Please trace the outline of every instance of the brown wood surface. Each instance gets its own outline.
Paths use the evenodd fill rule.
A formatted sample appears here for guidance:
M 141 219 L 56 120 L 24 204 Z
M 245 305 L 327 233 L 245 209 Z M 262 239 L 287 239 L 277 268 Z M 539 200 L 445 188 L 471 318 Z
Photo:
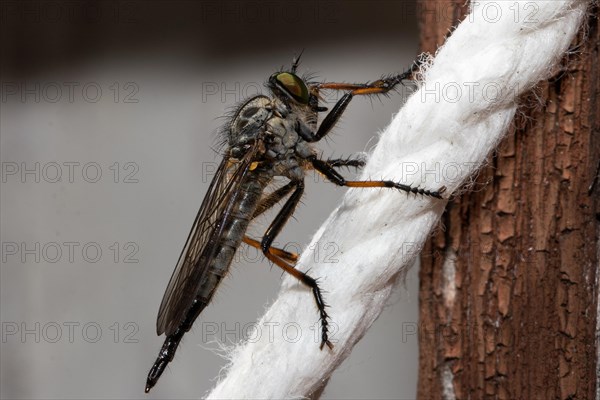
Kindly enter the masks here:
M 600 72 L 598 10 L 597 6 L 590 11 L 586 29 L 581 31 L 555 75 L 524 97 L 514 125 L 487 166 L 481 170 L 475 188 L 450 202 L 442 221 L 443 227 L 430 239 L 423 252 L 420 276 L 420 357 L 418 399 L 595 399 L 597 383 L 597 345 L 596 338 L 600 217 L 600 181 L 591 194 L 587 191 L 596 174 L 600 155 Z M 466 11 L 465 1 L 420 0 L 421 49 L 433 53 Z M 422 10 L 445 10 L 443 18 Z

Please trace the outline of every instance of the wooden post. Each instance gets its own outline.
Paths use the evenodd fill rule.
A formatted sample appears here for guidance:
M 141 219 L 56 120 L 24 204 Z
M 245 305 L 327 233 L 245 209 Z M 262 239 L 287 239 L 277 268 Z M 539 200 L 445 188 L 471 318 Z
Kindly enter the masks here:
M 597 175 L 600 156 L 600 73 L 598 8 L 596 4 L 568 54 L 553 77 L 524 97 L 513 127 L 489 162 L 480 172 L 474 188 L 450 202 L 442 220 L 443 227 L 430 240 L 423 251 L 420 274 L 420 357 L 418 399 L 591 399 L 596 398 L 598 357 L 597 341 L 600 210 L 600 182 L 588 190 Z M 454 25 L 463 18 L 467 10 L 464 0 L 420 0 L 421 51 L 434 52 Z

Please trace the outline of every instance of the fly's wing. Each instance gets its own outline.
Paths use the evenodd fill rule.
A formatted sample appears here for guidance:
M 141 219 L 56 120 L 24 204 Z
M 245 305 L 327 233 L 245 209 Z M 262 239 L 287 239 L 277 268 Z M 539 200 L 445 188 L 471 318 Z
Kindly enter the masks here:
M 212 181 L 198 213 L 161 302 L 157 320 L 157 335 L 164 333 L 168 335 L 173 333 L 185 316 L 195 297 L 197 288 L 202 276 L 206 271 L 214 255 L 225 217 L 229 214 L 229 210 L 234 203 L 238 193 L 239 184 L 249 169 L 255 150 L 250 150 L 240 162 L 233 163 L 226 156 L 221 163 Z

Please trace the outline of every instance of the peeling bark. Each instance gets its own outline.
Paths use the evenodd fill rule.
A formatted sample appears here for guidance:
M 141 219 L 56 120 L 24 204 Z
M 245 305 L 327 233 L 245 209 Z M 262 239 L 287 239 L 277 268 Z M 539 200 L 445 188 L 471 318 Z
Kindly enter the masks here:
M 598 10 L 596 5 L 588 19 L 588 28 L 580 33 L 572 46 L 575 50 L 563 60 L 562 69 L 523 98 L 521 109 L 512 129 L 476 180 L 476 191 L 471 191 L 450 202 L 442 220 L 443 228 L 432 237 L 423 251 L 420 275 L 420 357 L 418 397 L 422 399 L 475 399 L 488 398 L 511 399 L 592 399 L 596 397 L 598 356 L 596 333 L 598 313 L 598 264 L 600 220 L 600 183 L 588 194 L 588 190 L 596 175 L 600 153 L 600 72 Z M 421 10 L 445 9 L 448 18 L 436 18 L 433 14 L 421 12 L 421 49 L 433 53 L 467 10 L 464 1 L 420 0 Z

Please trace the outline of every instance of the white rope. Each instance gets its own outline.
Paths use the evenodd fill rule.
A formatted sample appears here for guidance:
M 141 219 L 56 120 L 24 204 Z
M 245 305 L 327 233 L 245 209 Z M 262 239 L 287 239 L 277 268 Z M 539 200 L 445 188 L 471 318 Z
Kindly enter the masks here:
M 517 107 L 517 97 L 548 76 L 575 37 L 589 2 L 582 0 L 518 1 L 481 0 L 472 2 L 470 15 L 453 32 L 423 75 L 424 84 L 407 102 L 383 134 L 362 175 L 363 179 L 390 179 L 434 190 L 446 185 L 448 194 L 458 189 L 494 148 L 510 125 Z M 311 245 L 318 244 L 320 249 L 331 243 L 338 247 L 336 263 L 327 263 L 322 256 L 316 260 L 311 251 L 305 251 L 299 261 L 298 266 L 320 280 L 332 321 L 339 329 L 332 338 L 337 341 L 333 350 L 319 350 L 319 329 L 314 329 L 319 317 L 311 292 L 291 277 L 285 278 L 278 298 L 257 323 L 256 337 L 233 350 L 226 377 L 217 384 L 208 398 L 296 398 L 308 396 L 322 386 L 382 311 L 399 273 L 411 265 L 444 209 L 445 201 L 410 195 L 387 189 L 349 189 L 342 203 L 315 234 Z

